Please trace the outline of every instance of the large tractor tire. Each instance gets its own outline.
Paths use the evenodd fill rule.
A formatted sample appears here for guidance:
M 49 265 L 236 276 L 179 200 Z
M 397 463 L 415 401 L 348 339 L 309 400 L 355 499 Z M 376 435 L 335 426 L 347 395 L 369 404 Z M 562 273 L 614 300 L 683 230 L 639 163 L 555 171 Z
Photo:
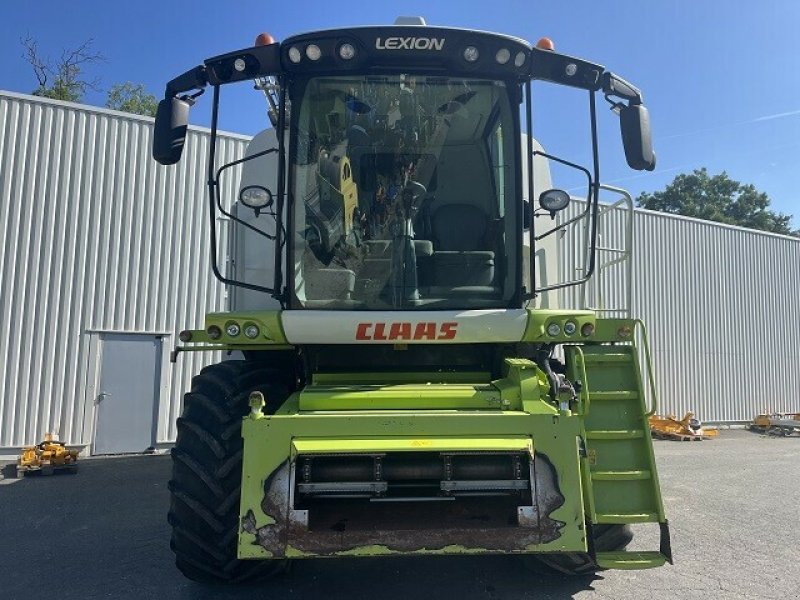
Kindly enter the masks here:
M 549 553 L 547 554 L 531 555 L 541 563 L 551 570 L 570 575 L 580 576 L 589 575 L 602 570 L 588 553 Z M 614 551 L 624 550 L 631 541 L 633 537 L 631 529 L 628 525 L 614 525 L 595 525 L 592 529 L 594 548 L 595 552 Z
M 290 382 L 275 369 L 258 362 L 244 361 L 226 361 L 205 368 L 193 379 L 191 390 L 184 397 L 183 413 L 177 422 L 178 435 L 172 454 L 173 472 L 169 485 L 171 500 L 168 520 L 172 528 L 171 547 L 176 557 L 176 566 L 189 579 L 204 583 L 230 583 L 250 581 L 271 576 L 285 568 L 286 561 L 243 561 L 237 559 L 237 549 L 243 442 L 240 434 L 242 417 L 249 411 L 248 395 L 255 390 L 262 391 L 267 401 L 266 412 L 274 412 L 288 396 Z

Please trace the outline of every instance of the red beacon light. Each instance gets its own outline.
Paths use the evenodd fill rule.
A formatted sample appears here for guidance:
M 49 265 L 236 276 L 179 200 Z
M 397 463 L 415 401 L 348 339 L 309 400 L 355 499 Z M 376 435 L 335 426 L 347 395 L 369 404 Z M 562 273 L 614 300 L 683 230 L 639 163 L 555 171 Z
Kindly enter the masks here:
M 262 32 L 256 37 L 254 46 L 263 46 L 270 45 L 276 43 L 276 41 L 272 35 L 266 32 Z
M 536 48 L 543 50 L 554 51 L 555 47 L 553 41 L 549 38 L 543 36 L 536 44 Z

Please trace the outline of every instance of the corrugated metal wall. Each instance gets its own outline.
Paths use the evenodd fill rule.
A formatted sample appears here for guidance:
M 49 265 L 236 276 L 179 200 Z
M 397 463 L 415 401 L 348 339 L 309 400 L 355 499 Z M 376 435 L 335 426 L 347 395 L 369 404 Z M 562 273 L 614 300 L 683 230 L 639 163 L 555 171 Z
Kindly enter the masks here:
M 205 162 L 209 141 L 208 131 L 194 129 L 189 132 L 183 161 L 177 166 L 161 167 L 150 158 L 152 119 L 0 91 L 0 389 L 0 452 L 38 440 L 45 431 L 57 431 L 63 440 L 79 445 L 92 442 L 98 336 L 107 331 L 163 334 L 166 353 L 174 346 L 176 329 L 201 325 L 204 312 L 223 308 L 225 289 L 212 278 L 209 263 Z M 173 441 L 181 394 L 202 364 L 216 358 L 202 353 L 184 353 L 174 366 L 165 358 L 162 365 L 157 442 Z M 225 135 L 220 138 L 217 160 L 227 162 L 243 155 L 248 137 Z M 227 229 L 223 226 L 220 247 L 225 248 Z M 225 193 L 234 194 L 234 177 Z
M 691 410 L 705 421 L 749 421 L 758 411 L 797 411 L 800 389 L 800 239 L 649 211 L 635 210 L 634 221 L 631 316 L 642 318 L 648 329 L 662 410 L 680 415 Z M 624 267 L 615 266 L 600 275 L 600 306 L 615 307 L 623 303 Z M 601 246 L 623 247 L 624 211 L 613 210 L 600 222 Z M 561 277 L 571 276 L 576 257 L 583 252 L 582 235 L 577 231 L 568 233 L 564 241 L 569 250 L 561 255 Z M 562 306 L 582 306 L 580 290 L 574 288 L 561 296 Z M 580 204 L 569 208 L 577 215 Z

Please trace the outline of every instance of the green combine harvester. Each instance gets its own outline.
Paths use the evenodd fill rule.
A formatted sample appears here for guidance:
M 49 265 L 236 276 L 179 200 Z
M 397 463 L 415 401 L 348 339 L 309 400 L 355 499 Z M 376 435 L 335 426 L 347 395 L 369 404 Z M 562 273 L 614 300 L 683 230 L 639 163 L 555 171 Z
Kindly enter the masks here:
M 294 36 L 281 43 L 262 33 L 254 46 L 209 59 L 168 83 L 156 120 L 153 153 L 159 163 L 170 166 L 181 158 L 190 107 L 209 85 L 214 95 L 208 169 L 212 264 L 215 275 L 230 288 L 232 312 L 207 314 L 204 329 L 181 331 L 179 351 L 222 351 L 242 357 L 203 368 L 185 398 L 173 455 L 170 520 L 177 566 L 189 578 L 203 582 L 242 581 L 277 573 L 293 558 L 520 553 L 568 573 L 657 567 L 673 560 L 647 421 L 648 409 L 636 340 L 644 339 L 644 366 L 650 367 L 643 325 L 636 319 L 599 317 L 597 311 L 557 309 L 550 300 L 569 286 L 583 286 L 595 272 L 600 184 L 595 99 L 599 91 L 619 116 L 627 163 L 636 170 L 654 169 L 648 114 L 639 89 L 597 64 L 557 53 L 547 38 L 535 45 L 496 33 L 427 26 L 421 18 L 402 18 L 393 26 L 329 30 Z M 593 161 L 588 169 L 545 153 L 532 136 L 532 81 L 575 87 L 588 95 Z M 217 120 L 222 87 L 245 81 L 265 95 L 272 127 L 252 139 L 245 157 L 217 166 Z M 587 224 L 586 266 L 576 280 L 552 282 L 553 246 L 560 230 L 578 218 Z M 570 194 L 550 186 L 549 161 L 577 168 L 589 181 L 589 193 L 576 216 L 567 219 Z M 660 548 L 628 553 L 631 523 L 660 527 Z M 217 230 L 222 219 L 229 225 L 226 238 Z

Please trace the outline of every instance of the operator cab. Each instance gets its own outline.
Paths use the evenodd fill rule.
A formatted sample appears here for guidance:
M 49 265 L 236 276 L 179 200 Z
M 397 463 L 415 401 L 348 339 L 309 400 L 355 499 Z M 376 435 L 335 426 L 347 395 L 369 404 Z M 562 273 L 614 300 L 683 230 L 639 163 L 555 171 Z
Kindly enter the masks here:
M 293 230 L 289 255 L 294 267 L 293 299 L 298 308 L 387 309 L 483 308 L 508 306 L 515 296 L 516 248 L 521 230 L 516 209 L 520 199 L 515 178 L 519 139 L 506 83 L 501 80 L 403 73 L 379 76 L 350 75 L 312 77 L 298 86 L 293 104 L 295 123 L 289 173 Z
M 279 43 L 262 33 L 254 47 L 211 58 L 170 82 L 157 114 L 153 156 L 163 164 L 173 164 L 181 157 L 190 106 L 210 83 L 214 97 L 209 173 L 212 270 L 221 281 L 246 290 L 270 294 L 283 308 L 347 310 L 431 310 L 519 308 L 538 294 L 588 281 L 594 269 L 599 180 L 595 96 L 600 90 L 619 115 L 626 157 L 631 168 L 653 170 L 656 161 L 650 143 L 649 118 L 638 89 L 598 65 L 554 52 L 551 42 L 533 47 L 521 39 L 487 32 L 433 27 L 416 22 L 388 27 L 369 27 L 315 32 L 296 36 Z M 589 91 L 594 165 L 591 171 L 535 149 L 531 126 L 531 81 L 541 80 Z M 251 80 L 267 97 L 277 147 L 262 149 L 217 168 L 215 160 L 217 121 L 221 86 Z M 534 154 L 578 169 L 587 175 L 589 193 L 582 216 L 558 223 L 543 233 L 534 232 L 535 214 L 524 210 L 540 193 L 529 176 L 523 187 L 522 172 L 533 173 Z M 564 226 L 586 216 L 591 246 L 578 279 L 536 287 L 536 246 Z M 242 231 L 231 238 L 245 241 L 247 262 L 241 259 L 237 248 L 225 274 L 218 263 L 217 216 L 219 212 Z M 246 181 L 235 206 L 223 195 L 242 162 Z M 539 202 L 552 218 L 564 205 L 561 192 Z M 521 105 L 525 113 L 527 148 L 521 148 Z M 272 170 L 255 167 L 257 158 L 276 167 Z M 248 240 L 261 235 L 257 245 Z

